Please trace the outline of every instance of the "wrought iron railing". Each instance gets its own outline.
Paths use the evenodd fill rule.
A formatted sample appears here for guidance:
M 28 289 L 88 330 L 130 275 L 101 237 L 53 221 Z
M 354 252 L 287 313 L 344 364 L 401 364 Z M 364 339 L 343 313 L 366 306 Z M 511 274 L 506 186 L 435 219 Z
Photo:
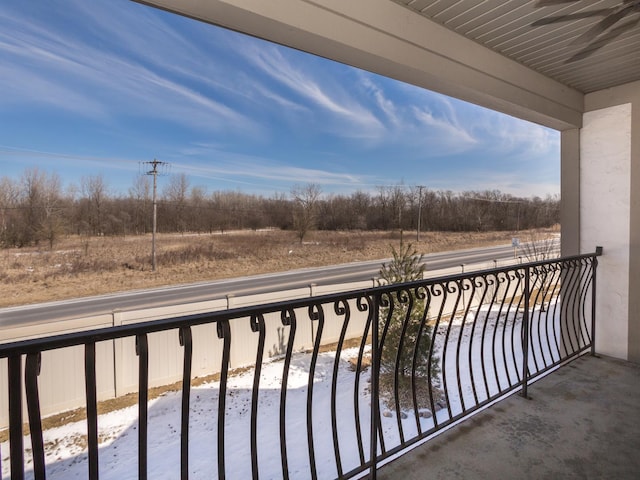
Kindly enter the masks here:
M 45 478 L 49 461 L 43 438 L 38 379 L 42 352 L 78 346 L 84 349 L 84 365 L 68 365 L 68 369 L 83 369 L 86 389 L 87 454 L 84 461 L 88 479 L 98 479 L 100 454 L 96 361 L 96 345 L 135 337 L 138 377 L 137 478 L 145 479 L 155 458 L 149 449 L 149 339 L 162 332 L 176 332 L 183 350 L 183 379 L 180 396 L 179 463 L 174 478 L 195 478 L 190 468 L 190 418 L 193 414 L 191 366 L 194 346 L 200 339 L 192 329 L 213 323 L 222 344 L 215 418 L 217 433 L 208 440 L 217 453 L 211 459 L 207 476 L 247 478 L 350 478 L 368 473 L 373 478 L 380 462 L 518 388 L 526 397 L 528 382 L 550 369 L 594 348 L 596 268 L 600 248 L 595 253 L 364 290 L 56 336 L 0 345 L 0 358 L 8 358 L 9 433 L 10 455 L 4 466 L 11 479 Z M 229 415 L 228 404 L 240 395 L 229 361 L 238 340 L 255 351 L 250 393 L 249 423 L 242 452 L 236 441 L 231 452 L 226 441 L 241 424 Z M 313 347 L 302 349 L 297 327 L 313 323 Z M 31 451 L 26 456 L 23 429 L 23 394 L 25 398 Z M 265 389 L 265 369 L 277 377 Z M 328 330 L 337 332 L 337 342 L 327 345 Z M 241 326 L 250 327 L 250 333 L 236 339 Z M 272 351 L 265 352 L 265 344 L 277 338 Z

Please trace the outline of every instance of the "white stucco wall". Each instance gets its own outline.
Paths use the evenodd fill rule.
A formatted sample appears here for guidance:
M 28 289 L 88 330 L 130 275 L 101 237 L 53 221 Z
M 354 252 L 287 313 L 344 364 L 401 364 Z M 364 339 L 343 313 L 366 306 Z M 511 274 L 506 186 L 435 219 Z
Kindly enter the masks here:
M 584 113 L 580 139 L 580 230 L 581 252 L 591 252 L 598 246 L 604 246 L 604 256 L 600 258 L 597 277 L 598 282 L 596 344 L 598 353 L 626 359 L 628 354 L 630 203 L 631 141 L 631 104 L 625 104 Z

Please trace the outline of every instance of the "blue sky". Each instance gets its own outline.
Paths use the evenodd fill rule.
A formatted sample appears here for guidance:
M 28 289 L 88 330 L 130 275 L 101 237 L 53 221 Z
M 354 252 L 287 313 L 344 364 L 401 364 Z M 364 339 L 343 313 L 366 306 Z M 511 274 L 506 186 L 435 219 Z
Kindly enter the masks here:
M 113 193 L 126 193 L 144 162 L 156 158 L 171 164 L 170 173 L 186 173 L 192 186 L 204 186 L 208 191 L 235 190 L 268 196 L 288 192 L 294 184 L 319 183 L 324 193 L 345 193 L 401 183 L 454 191 L 496 189 L 520 196 L 559 194 L 560 160 L 558 132 L 377 75 L 124 0 L 2 0 L 0 6 L 0 176 L 19 177 L 26 166 L 58 173 L 65 184 L 80 184 L 81 177 L 102 174 Z

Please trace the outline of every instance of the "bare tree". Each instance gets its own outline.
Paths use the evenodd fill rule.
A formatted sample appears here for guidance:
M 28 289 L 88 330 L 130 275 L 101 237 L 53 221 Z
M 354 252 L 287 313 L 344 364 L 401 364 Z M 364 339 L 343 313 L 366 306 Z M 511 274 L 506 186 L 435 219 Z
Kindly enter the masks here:
M 43 238 L 47 240 L 49 244 L 49 248 L 53 248 L 54 243 L 60 234 L 62 234 L 64 228 L 63 221 L 63 216 L 61 215 L 62 189 L 62 184 L 60 178 L 57 174 L 53 173 L 44 177 L 44 186 L 42 194 L 42 202 L 43 216 L 40 226 L 40 230 Z
M 168 219 L 171 229 L 184 233 L 187 225 L 186 218 L 186 212 L 189 189 L 189 182 L 188 177 L 183 173 L 171 175 L 169 181 L 164 190 L 163 195 L 164 199 L 168 204 L 166 209 L 168 213 Z
M 529 240 L 521 245 L 521 250 L 527 260 L 531 262 L 547 260 L 557 256 L 557 249 L 558 243 L 555 236 L 537 231 L 529 233 Z M 533 284 L 538 291 L 533 297 L 542 299 L 541 306 L 543 312 L 546 308 L 545 303 L 551 301 L 553 297 L 559 293 L 560 284 L 558 282 L 559 279 L 551 272 L 541 269 L 535 269 L 532 276 L 533 280 Z
M 49 174 L 36 168 L 25 170 L 21 179 L 21 195 L 24 208 L 23 223 L 20 244 L 38 243 L 42 240 L 48 240 L 51 248 L 55 240 L 62 230 L 62 218 L 60 214 L 59 204 L 61 200 L 61 182 L 57 173 Z
M 230 197 L 227 193 L 219 192 L 215 192 L 210 196 L 209 207 L 213 213 L 212 217 L 212 224 L 222 233 L 231 228 L 233 218 L 232 207 L 232 203 Z
M 297 185 L 291 188 L 291 195 L 294 201 L 293 210 L 293 223 L 299 239 L 301 243 L 308 232 L 312 230 L 316 227 L 318 202 L 322 190 L 318 184 L 310 183 L 304 186 Z
M 81 180 L 81 192 L 86 202 L 87 208 L 88 223 L 94 235 L 104 235 L 104 230 L 105 204 L 109 201 L 107 185 L 102 174 L 84 177 Z
M 206 187 L 195 186 L 191 189 L 190 198 L 189 196 L 190 211 L 188 216 L 189 230 L 192 231 L 202 232 L 207 230 L 206 217 L 204 214 L 206 203 Z
M 24 221 L 21 230 L 21 239 L 20 244 L 29 244 L 33 242 L 37 244 L 40 240 L 37 235 L 38 227 L 40 222 L 41 206 L 41 198 L 44 185 L 43 172 L 35 168 L 25 170 L 21 178 L 21 194 L 24 211 L 23 219 Z
M 0 178 L 0 245 L 5 246 L 15 245 L 16 241 L 16 222 L 18 221 L 17 208 L 20 202 L 20 189 L 18 184 L 7 177 Z
M 537 231 L 533 231 L 528 234 L 528 240 L 520 245 L 521 252 L 526 259 L 531 262 L 536 261 L 548 260 L 557 256 L 557 252 L 558 242 L 555 236 L 547 233 Z
M 152 202 L 152 186 L 150 176 L 146 175 L 137 175 L 134 180 L 132 185 L 129 189 L 129 197 L 132 203 L 130 215 L 137 233 L 146 233 L 151 229 L 150 225 Z
M 282 229 L 290 229 L 292 224 L 292 220 L 290 212 L 290 203 L 285 194 L 283 193 L 275 193 L 272 197 L 263 201 L 263 205 L 269 216 L 268 220 L 270 226 L 275 226 Z
M 450 191 L 435 191 L 408 187 L 401 184 L 378 187 L 373 193 L 358 191 L 349 195 L 326 195 L 317 184 L 296 185 L 289 194 L 277 194 L 268 198 L 231 191 L 208 192 L 202 187 L 190 187 L 187 175 L 179 174 L 171 177 L 162 192 L 158 228 L 164 232 L 206 231 L 272 227 L 296 231 L 301 243 L 310 230 L 317 228 L 328 230 L 383 230 L 415 228 L 417 213 L 421 211 L 421 229 L 462 231 L 469 230 L 514 230 L 550 227 L 559 222 L 559 197 L 533 198 L 519 198 L 496 191 L 455 193 Z M 152 183 L 148 175 L 135 177 L 126 197 L 112 196 L 102 175 L 84 177 L 78 187 L 73 185 L 63 186 L 59 177 L 37 170 L 26 170 L 19 179 L 0 178 L 0 246 L 22 246 L 47 240 L 51 246 L 59 234 L 100 235 L 144 234 L 151 231 L 152 211 Z M 527 257 L 540 259 L 548 247 L 538 242 L 524 252 Z
M 350 196 L 350 207 L 352 220 L 354 223 L 354 228 L 362 230 L 367 230 L 367 218 L 371 203 L 371 198 L 369 194 L 361 191 L 357 191 Z

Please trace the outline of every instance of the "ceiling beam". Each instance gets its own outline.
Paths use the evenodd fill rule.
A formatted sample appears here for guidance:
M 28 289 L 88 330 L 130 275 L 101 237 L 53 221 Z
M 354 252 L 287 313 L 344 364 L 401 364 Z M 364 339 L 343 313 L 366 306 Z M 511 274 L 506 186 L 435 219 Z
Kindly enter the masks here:
M 428 89 L 559 130 L 581 127 L 584 98 L 582 93 L 503 56 L 389 0 L 143 0 L 142 3 L 268 40 Z

